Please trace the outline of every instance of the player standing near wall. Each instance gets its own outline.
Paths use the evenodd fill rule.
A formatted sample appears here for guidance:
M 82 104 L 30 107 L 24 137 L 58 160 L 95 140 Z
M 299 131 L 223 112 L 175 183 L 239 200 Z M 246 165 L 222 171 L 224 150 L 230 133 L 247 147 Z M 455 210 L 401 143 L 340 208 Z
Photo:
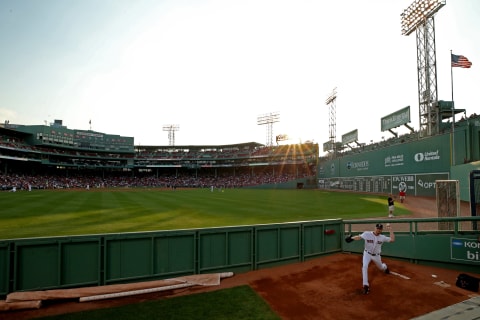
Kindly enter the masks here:
M 406 197 L 406 193 L 404 189 L 402 189 L 401 191 L 400 189 L 399 196 L 400 202 L 402 203 L 404 202 Z
M 387 200 L 388 202 L 388 209 L 389 213 L 388 216 L 389 218 L 393 218 L 394 216 L 394 212 L 395 208 L 394 203 L 394 199 L 392 194 L 390 194 Z

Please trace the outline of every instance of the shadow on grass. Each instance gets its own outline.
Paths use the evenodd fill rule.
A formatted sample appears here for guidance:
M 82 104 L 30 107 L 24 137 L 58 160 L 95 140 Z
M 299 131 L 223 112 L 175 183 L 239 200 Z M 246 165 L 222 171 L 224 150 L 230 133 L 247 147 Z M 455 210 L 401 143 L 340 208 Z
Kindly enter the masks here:
M 126 320 L 159 319 L 166 320 L 213 319 L 223 319 L 227 320 L 244 319 L 260 319 L 264 320 L 275 319 L 281 319 L 270 308 L 268 304 L 249 286 L 245 285 L 232 288 L 219 290 L 215 291 L 159 300 L 151 301 L 105 309 L 93 310 L 47 317 L 38 318 L 44 320 L 50 319 L 53 320 L 78 320 L 83 319 L 96 320 L 105 319 Z

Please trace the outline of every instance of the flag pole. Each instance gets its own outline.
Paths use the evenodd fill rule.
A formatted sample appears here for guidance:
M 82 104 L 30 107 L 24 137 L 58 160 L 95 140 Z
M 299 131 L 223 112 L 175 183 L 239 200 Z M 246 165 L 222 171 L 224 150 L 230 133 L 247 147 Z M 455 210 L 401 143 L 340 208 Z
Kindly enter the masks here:
M 451 106 L 452 112 L 452 130 L 451 128 L 452 136 L 452 165 L 455 165 L 455 145 L 454 140 L 455 128 L 454 130 L 455 124 L 455 111 L 453 89 L 453 75 L 452 56 L 452 50 L 450 50 L 451 54 L 451 64 L 450 62 L 451 68 L 451 92 L 452 108 Z

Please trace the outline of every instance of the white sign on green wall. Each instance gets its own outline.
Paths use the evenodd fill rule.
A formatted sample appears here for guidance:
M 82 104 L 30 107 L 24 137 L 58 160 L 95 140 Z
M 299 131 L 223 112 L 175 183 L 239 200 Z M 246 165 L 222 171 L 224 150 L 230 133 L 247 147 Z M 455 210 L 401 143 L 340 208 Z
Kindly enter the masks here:
M 459 260 L 480 263 L 480 243 L 477 239 L 457 238 L 451 237 L 451 260 Z

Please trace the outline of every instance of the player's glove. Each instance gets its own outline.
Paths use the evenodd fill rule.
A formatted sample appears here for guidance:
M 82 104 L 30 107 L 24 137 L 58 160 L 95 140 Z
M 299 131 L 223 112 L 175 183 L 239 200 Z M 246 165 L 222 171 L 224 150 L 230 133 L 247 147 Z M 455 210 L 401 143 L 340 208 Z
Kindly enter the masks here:
M 348 235 L 345 239 L 346 242 L 349 243 L 355 240 L 352 238 L 352 235 Z

